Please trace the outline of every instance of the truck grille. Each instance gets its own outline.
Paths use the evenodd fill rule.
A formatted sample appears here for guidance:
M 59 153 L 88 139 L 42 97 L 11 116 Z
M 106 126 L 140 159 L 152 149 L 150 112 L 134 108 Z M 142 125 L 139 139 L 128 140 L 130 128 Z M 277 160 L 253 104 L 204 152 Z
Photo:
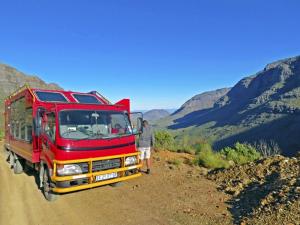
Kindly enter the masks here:
M 110 160 L 105 160 L 97 161 L 93 162 L 92 167 L 92 172 L 97 172 L 111 169 L 120 168 L 121 166 L 121 159 L 112 159 Z M 79 163 L 78 165 L 80 166 L 83 172 L 84 173 L 88 173 L 88 163 Z
M 110 159 L 112 160 L 107 160 L 97 161 L 93 162 L 92 169 L 93 167 L 93 172 L 98 172 L 100 171 L 112 169 L 119 168 L 121 167 L 121 159 Z

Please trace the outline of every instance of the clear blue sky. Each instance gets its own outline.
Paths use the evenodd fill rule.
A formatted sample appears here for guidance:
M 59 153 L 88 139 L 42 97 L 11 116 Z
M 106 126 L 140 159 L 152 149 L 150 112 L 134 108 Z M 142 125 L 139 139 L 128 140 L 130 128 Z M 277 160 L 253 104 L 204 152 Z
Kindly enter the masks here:
M 13 66 L 26 73 L 38 75 L 47 82 L 55 82 L 67 89 L 82 91 L 98 90 L 113 101 L 126 97 L 131 98 L 134 109 L 168 108 L 176 108 L 194 95 L 204 91 L 231 86 L 241 78 L 256 72 L 272 61 L 300 54 L 300 0 L 294 0 L 205 0 L 95 0 L 72 0 L 50 1 L 36 0 L 12 1 L 1 1 L 0 26 L 0 61 Z

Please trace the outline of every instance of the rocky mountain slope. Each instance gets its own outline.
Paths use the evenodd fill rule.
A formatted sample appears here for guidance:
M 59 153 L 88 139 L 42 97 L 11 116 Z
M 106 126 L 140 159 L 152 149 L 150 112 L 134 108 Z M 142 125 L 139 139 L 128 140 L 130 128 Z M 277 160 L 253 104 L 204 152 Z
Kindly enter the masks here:
M 228 169 L 212 171 L 208 176 L 208 178 L 217 182 L 220 190 L 232 195 L 232 199 L 228 203 L 231 205 L 230 210 L 233 216 L 235 224 L 300 224 L 300 154 L 296 158 L 289 158 L 281 156 L 276 156 Z
M 207 109 L 194 110 L 184 116 L 178 115 L 179 111 L 172 115 L 173 119 L 167 121 L 167 128 L 174 130 L 186 130 L 190 136 L 196 136 L 200 135 L 211 139 L 215 144 L 216 149 L 227 145 L 231 145 L 237 141 L 241 141 L 254 142 L 263 139 L 268 141 L 275 140 L 286 155 L 291 155 L 300 150 L 300 140 L 298 135 L 300 132 L 300 56 L 274 62 L 268 65 L 261 71 L 254 75 L 244 78 L 239 82 L 222 97 L 216 101 L 213 107 Z
M 20 87 L 26 84 L 32 87 L 50 89 L 56 90 L 57 89 L 63 89 L 56 84 L 52 83 L 48 84 L 36 76 L 33 76 L 27 75 L 10 66 L 3 64 L 0 63 L 0 113 L 2 114 L 4 108 L 3 103 L 4 99 L 9 95 Z M 1 116 L 0 123 L 1 129 L 3 125 L 3 119 Z
M 230 91 L 230 88 L 225 88 L 216 90 L 212 91 L 206 92 L 199 94 L 193 97 L 182 105 L 172 116 L 174 117 L 178 117 L 186 115 L 192 112 L 198 111 L 200 110 L 209 109 L 213 107 L 216 102 Z
M 151 122 L 154 122 L 158 120 L 166 117 L 170 115 L 171 114 L 167 111 L 162 109 L 154 109 L 149 111 L 148 111 L 144 113 L 144 119 L 145 119 Z
M 219 89 L 212 91 L 202 93 L 197 95 L 193 97 L 182 105 L 180 108 L 170 115 L 156 122 L 155 126 L 158 127 L 164 127 L 169 126 L 175 124 L 176 120 L 185 116 L 191 113 L 196 112 L 203 110 L 207 110 L 213 108 L 216 102 L 218 101 L 230 91 L 230 88 L 222 88 L 224 89 Z

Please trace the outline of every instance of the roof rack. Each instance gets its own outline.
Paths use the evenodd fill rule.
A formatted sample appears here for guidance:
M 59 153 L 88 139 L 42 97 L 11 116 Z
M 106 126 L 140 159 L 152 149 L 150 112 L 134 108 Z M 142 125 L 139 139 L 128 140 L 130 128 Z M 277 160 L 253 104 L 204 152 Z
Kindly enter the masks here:
M 112 103 L 106 98 L 98 92 L 96 91 L 91 91 L 87 94 L 95 94 L 96 95 L 106 102 L 107 104 L 112 105 Z
M 32 91 L 30 86 L 27 84 L 23 84 L 25 85 L 21 86 L 14 92 L 5 99 L 9 98 L 9 99 L 15 96 L 21 92 L 27 89 L 27 91 L 28 89 L 30 93 L 33 97 L 35 101 L 35 96 Z

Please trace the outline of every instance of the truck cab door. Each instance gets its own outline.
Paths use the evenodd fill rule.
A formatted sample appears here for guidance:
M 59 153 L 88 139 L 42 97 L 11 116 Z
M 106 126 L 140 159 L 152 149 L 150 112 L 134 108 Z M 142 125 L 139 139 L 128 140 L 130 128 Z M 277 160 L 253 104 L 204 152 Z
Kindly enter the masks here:
M 42 132 L 41 137 L 42 151 L 43 153 L 41 154 L 44 154 L 48 156 L 48 159 L 53 159 L 54 157 L 54 150 L 56 138 L 56 116 L 55 112 L 45 112 L 42 119 Z

